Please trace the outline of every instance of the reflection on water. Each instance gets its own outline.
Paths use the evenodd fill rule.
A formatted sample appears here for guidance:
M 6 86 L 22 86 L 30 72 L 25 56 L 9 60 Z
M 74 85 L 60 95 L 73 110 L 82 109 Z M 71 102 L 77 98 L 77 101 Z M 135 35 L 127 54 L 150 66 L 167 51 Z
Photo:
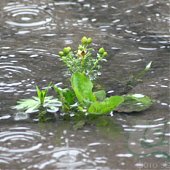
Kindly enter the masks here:
M 80 132 L 76 135 L 72 133 L 69 129 L 68 133 L 65 133 L 66 124 L 61 124 L 58 126 L 55 124 L 49 124 L 50 125 L 41 126 L 24 124 L 24 126 L 12 125 L 7 132 L 7 127 L 1 127 L 2 132 L 0 132 L 0 141 L 1 145 L 0 150 L 1 151 L 0 160 L 1 168 L 6 169 L 10 168 L 11 164 L 15 165 L 15 168 L 19 167 L 22 168 L 28 167 L 28 169 L 74 169 L 96 169 L 110 169 L 104 166 L 107 160 L 107 157 L 98 155 L 95 156 L 96 152 L 95 147 L 98 146 L 107 148 L 107 143 L 103 144 L 100 142 L 96 143 L 90 143 L 93 138 L 91 138 L 92 133 L 87 130 Z M 78 138 L 80 139 L 78 143 L 83 142 L 81 148 L 75 147 L 76 145 L 75 143 Z M 58 130 L 53 131 L 55 127 Z M 85 138 L 90 141 L 84 141 Z M 82 139 L 78 137 L 83 137 Z
M 120 120 L 118 117 L 118 121 L 122 121 L 126 133 L 119 132 L 119 134 L 115 134 L 111 137 L 112 133 L 108 135 L 100 133 L 100 129 L 89 127 L 83 129 L 85 130 L 76 131 L 76 133 L 70 129 L 69 123 L 50 123 L 44 125 L 28 124 L 24 123 L 7 125 L 0 126 L 1 130 L 0 135 L 0 164 L 2 169 L 10 169 L 12 164 L 15 168 L 42 169 L 88 169 L 105 170 L 116 169 L 116 167 L 122 168 L 128 167 L 132 169 L 143 166 L 158 166 L 158 168 L 163 167 L 168 169 L 168 154 L 169 127 L 163 128 L 164 119 L 156 120 L 160 125 L 148 125 L 149 122 L 141 122 L 138 124 L 130 126 L 126 124 L 126 120 Z M 129 137 L 128 139 L 124 138 L 128 131 Z M 117 128 L 116 125 L 113 127 Z
M 148 120 L 136 122 L 138 124 L 134 125 L 129 131 L 129 127 L 126 127 L 125 131 L 128 130 L 129 134 L 128 144 L 129 146 L 130 151 L 132 151 L 132 153 L 139 155 L 142 157 L 149 156 L 153 154 L 155 157 L 166 158 L 170 158 L 169 151 L 168 152 L 169 144 L 169 138 L 167 135 L 170 127 L 169 124 L 170 122 L 167 122 L 167 120 L 166 120 L 162 118 L 151 121 Z
M 170 158 L 169 148 L 170 136 L 169 130 L 170 126 L 169 117 L 170 100 L 169 89 L 169 66 L 170 32 L 169 28 L 170 22 L 170 4 L 169 0 L 158 1 L 156 0 L 123 0 L 119 1 L 105 0 L 79 0 L 75 1 L 59 0 L 18 0 L 14 1 L 8 0 L 1 0 L 0 3 L 0 169 L 98 169 L 106 170 L 113 169 L 168 169 L 170 166 L 168 162 Z M 42 127 L 36 124 L 28 124 L 24 123 L 25 119 L 15 122 L 13 116 L 15 111 L 10 109 L 16 102 L 20 98 L 26 98 L 35 94 L 35 85 L 46 86 L 51 80 L 55 83 L 63 82 L 67 82 L 64 74 L 66 69 L 59 60 L 57 53 L 65 46 L 70 46 L 75 47 L 83 35 L 92 36 L 96 47 L 102 46 L 106 48 L 109 54 L 108 62 L 103 65 L 103 73 L 100 80 L 109 92 L 113 94 L 118 94 L 124 91 L 123 83 L 128 79 L 129 75 L 145 67 L 146 64 L 153 60 L 152 69 L 141 84 L 137 85 L 131 92 L 143 93 L 150 96 L 155 99 L 155 103 L 151 109 L 139 114 L 132 114 L 128 115 L 114 114 L 109 127 L 102 128 L 98 127 L 94 128 L 92 127 L 79 131 L 72 131 L 66 123 L 62 124 L 48 124 L 48 126 Z M 115 119 L 117 124 L 113 123 Z

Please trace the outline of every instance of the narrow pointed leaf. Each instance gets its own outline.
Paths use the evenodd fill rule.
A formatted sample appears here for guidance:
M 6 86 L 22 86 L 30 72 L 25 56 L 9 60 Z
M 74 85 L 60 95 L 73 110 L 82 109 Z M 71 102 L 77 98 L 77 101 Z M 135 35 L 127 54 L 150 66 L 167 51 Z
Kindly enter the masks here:
M 36 88 L 38 98 L 41 98 L 41 91 L 37 85 Z
M 147 71 L 151 68 L 152 62 L 152 61 L 148 63 L 145 68 L 145 71 Z

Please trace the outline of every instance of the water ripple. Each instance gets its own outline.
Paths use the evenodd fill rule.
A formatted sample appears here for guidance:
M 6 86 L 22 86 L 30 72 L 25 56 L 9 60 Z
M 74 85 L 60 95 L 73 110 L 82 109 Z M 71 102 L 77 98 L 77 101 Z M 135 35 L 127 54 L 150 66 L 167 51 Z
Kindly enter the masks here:
M 56 75 L 56 66 L 57 62 L 56 55 L 52 53 L 45 49 L 35 48 L 19 48 L 14 51 L 12 49 L 8 50 L 3 50 L 0 54 L 0 61 L 1 59 L 0 68 L 0 92 L 7 93 L 14 93 L 17 95 L 23 93 L 28 93 L 32 91 L 35 91 L 35 83 L 36 79 L 38 79 L 42 81 L 46 81 L 47 75 L 48 74 L 52 75 L 52 71 L 53 69 Z
M 18 87 L 22 86 L 23 82 L 22 83 L 23 77 L 25 77 L 26 75 L 27 78 L 31 76 L 32 72 L 31 74 L 32 69 L 27 66 L 28 65 L 22 64 L 23 59 L 21 58 L 17 55 L 11 55 L 10 52 L 7 54 L 0 54 L 1 63 L 0 64 L 0 81 L 1 79 L 0 86 L 0 92 L 8 92 L 6 93 L 16 92 Z M 29 80 L 26 82 L 30 84 Z
M 36 29 L 44 28 L 45 26 L 49 26 L 53 21 L 53 19 L 49 11 L 47 10 L 46 9 L 46 5 L 36 4 L 29 2 L 31 3 L 10 2 L 12 3 L 8 3 L 3 9 L 6 15 L 5 16 L 5 22 L 8 26 L 22 28 L 27 28 Z M 26 33 L 28 32 L 26 31 L 22 32 L 21 30 L 21 34 Z
M 51 159 L 44 162 L 45 161 L 33 166 L 39 169 L 49 168 L 48 167 L 50 164 L 50 167 L 57 167 L 59 169 L 65 169 L 69 168 L 70 170 L 73 169 L 79 168 L 84 166 L 88 167 L 94 167 L 94 163 L 91 161 L 90 161 L 88 157 L 89 157 L 85 152 L 85 150 L 76 148 L 66 148 L 68 147 L 56 149 L 54 151 L 50 152 Z
M 12 161 L 20 159 L 30 152 L 32 152 L 40 149 L 42 145 L 43 144 L 39 143 L 35 142 L 39 139 L 40 140 L 44 139 L 44 137 L 40 135 L 40 133 L 33 131 L 28 128 L 22 127 L 18 127 L 16 128 L 11 128 L 7 131 L 1 131 L 0 134 L 0 164 L 8 164 Z

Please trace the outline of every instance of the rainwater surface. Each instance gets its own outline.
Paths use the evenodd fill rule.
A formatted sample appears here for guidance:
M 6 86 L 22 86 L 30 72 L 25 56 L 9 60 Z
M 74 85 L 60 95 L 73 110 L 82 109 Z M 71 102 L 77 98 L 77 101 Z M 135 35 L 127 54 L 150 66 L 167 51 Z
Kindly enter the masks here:
M 89 170 L 128 170 L 149 169 L 153 170 L 158 169 L 168 170 L 170 167 L 170 122 L 169 118 L 170 100 L 169 86 L 170 76 L 170 0 L 40 0 L 1 0 L 0 3 L 0 170 L 40 170 L 59 170 L 57 169 L 66 170 L 82 169 Z M 131 114 L 115 113 L 109 118 L 112 126 L 104 127 L 86 126 L 80 130 L 74 130 L 69 122 L 65 122 L 59 121 L 42 124 L 24 120 L 20 117 L 15 117 L 17 111 L 10 108 L 15 105 L 17 100 L 35 95 L 35 86 L 38 85 L 44 88 L 50 82 L 67 84 L 66 68 L 59 59 L 58 51 L 67 46 L 74 48 L 80 43 L 80 40 L 83 35 L 94 38 L 93 46 L 97 49 L 102 46 L 107 50 L 109 55 L 101 70 L 101 75 L 98 81 L 106 88 L 109 94 L 117 95 L 123 93 L 124 89 L 123 83 L 127 81 L 130 75 L 141 70 L 151 61 L 153 62 L 151 71 L 144 77 L 143 81 L 132 89 L 129 93 L 141 93 L 152 97 L 155 101 L 152 107 L 144 112 Z

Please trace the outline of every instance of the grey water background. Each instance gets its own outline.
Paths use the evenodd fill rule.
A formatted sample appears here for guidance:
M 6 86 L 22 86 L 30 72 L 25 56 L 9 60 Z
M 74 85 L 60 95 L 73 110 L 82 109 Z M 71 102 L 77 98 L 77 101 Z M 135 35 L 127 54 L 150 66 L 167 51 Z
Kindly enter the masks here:
M 129 170 L 144 169 L 163 169 L 165 170 L 170 168 L 170 122 L 169 118 L 170 98 L 169 92 L 170 58 L 170 0 L 164 0 L 64 0 L 1 0 L 0 3 L 0 170 L 53 169 L 85 169 L 102 170 L 125 169 Z M 155 101 L 154 105 L 149 109 L 141 113 L 128 114 L 114 113 L 110 120 L 112 126 L 100 128 L 100 127 L 87 126 L 80 130 L 74 131 L 69 123 L 60 121 L 42 124 L 28 122 L 14 117 L 17 112 L 10 107 L 16 104 L 17 99 L 32 97 L 35 93 L 35 86 L 38 85 L 44 88 L 51 80 L 55 83 L 67 83 L 67 78 L 65 77 L 66 69 L 64 65 L 59 61 L 58 51 L 67 46 L 74 48 L 79 44 L 80 38 L 85 35 L 90 36 L 95 40 L 93 44 L 97 50 L 101 45 L 107 50 L 109 54 L 107 63 L 103 63 L 102 73 L 98 81 L 106 88 L 109 93 L 118 94 L 123 91 L 123 84 L 128 78 L 133 73 L 143 69 L 148 62 L 153 61 L 151 72 L 147 74 L 142 83 L 136 86 L 131 92 L 142 93 L 152 97 Z

